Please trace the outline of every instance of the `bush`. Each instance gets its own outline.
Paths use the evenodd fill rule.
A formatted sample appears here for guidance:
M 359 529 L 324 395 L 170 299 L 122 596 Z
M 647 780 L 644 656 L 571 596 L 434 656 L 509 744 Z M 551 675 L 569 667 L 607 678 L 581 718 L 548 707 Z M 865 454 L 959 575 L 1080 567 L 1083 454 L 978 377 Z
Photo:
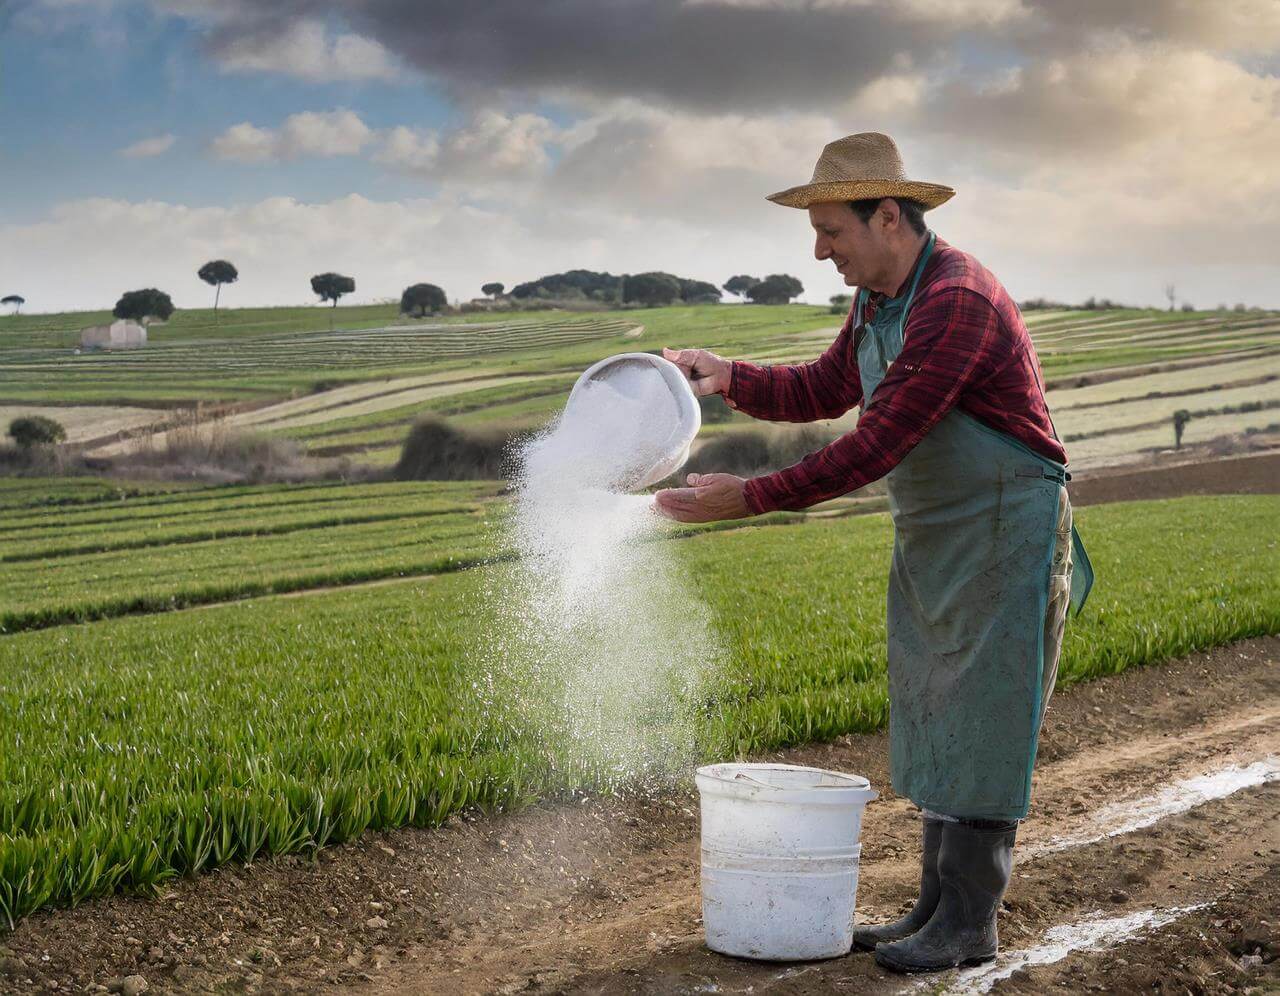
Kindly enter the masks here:
M 830 307 L 831 314 L 847 315 L 852 306 L 853 296 L 849 294 L 839 294 L 829 297 Z
M 728 431 L 712 438 L 691 456 L 681 473 L 709 473 L 720 472 L 749 477 L 772 472 L 797 463 L 807 455 L 823 447 L 833 439 L 834 435 L 815 426 L 804 426 L 797 428 L 763 430 L 757 429 Z
M 56 420 L 43 416 L 36 415 L 16 418 L 9 425 L 8 434 L 21 449 L 28 450 L 38 446 L 52 446 L 67 439 L 64 427 Z
M 509 467 L 507 456 L 513 436 L 499 430 L 479 431 L 459 429 L 438 416 L 429 416 L 415 423 L 405 441 L 400 458 L 394 469 L 394 477 L 399 480 L 492 480 L 505 478 Z
M 113 313 L 115 318 L 139 321 L 154 319 L 166 322 L 175 310 L 169 295 L 154 288 L 147 288 L 124 293 L 114 306 Z

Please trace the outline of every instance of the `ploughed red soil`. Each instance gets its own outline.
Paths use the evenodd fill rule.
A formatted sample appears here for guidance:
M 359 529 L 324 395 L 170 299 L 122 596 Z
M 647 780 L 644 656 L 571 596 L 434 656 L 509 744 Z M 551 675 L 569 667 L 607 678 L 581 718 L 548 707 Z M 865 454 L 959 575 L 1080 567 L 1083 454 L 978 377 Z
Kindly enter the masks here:
M 0 940 L 0 992 L 104 990 L 141 975 L 152 991 L 251 992 L 372 990 L 410 993 L 623 992 L 899 992 L 918 983 L 880 970 L 867 953 L 797 965 L 754 963 L 715 955 L 703 947 L 700 920 L 697 801 L 691 793 L 675 792 L 655 798 L 561 800 L 513 815 L 456 817 L 440 830 L 376 833 L 309 858 L 279 858 L 177 882 L 154 899 L 116 897 L 32 916 Z M 1103 990 L 1214 993 L 1280 986 L 1280 780 L 1265 781 L 1108 838 L 1125 814 L 1101 810 L 1159 795 L 1180 781 L 1232 769 L 1273 771 L 1280 758 L 1280 638 L 1270 636 L 1067 689 L 1054 697 L 1044 733 L 1032 814 L 1020 834 L 1014 878 L 1001 917 L 999 979 L 949 974 L 928 983 L 964 991 L 1026 992 Z M 858 916 L 871 921 L 890 917 L 910 902 L 917 873 L 918 823 L 911 806 L 888 791 L 886 738 L 853 736 L 768 757 L 866 774 L 884 795 L 865 814 Z M 1102 941 L 1017 971 L 1018 956 L 1045 961 L 1046 944 L 1114 918 L 1119 925 Z M 1126 936 L 1124 925 L 1151 911 L 1171 921 Z

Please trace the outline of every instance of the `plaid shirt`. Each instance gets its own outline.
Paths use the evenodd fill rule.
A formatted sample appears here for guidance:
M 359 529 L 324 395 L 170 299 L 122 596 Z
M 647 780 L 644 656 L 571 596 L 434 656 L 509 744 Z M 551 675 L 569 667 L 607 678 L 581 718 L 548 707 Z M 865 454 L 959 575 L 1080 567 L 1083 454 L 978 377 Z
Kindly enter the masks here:
M 837 418 L 861 403 L 862 411 L 856 428 L 789 468 L 748 480 L 744 494 L 753 514 L 779 509 L 800 509 L 858 489 L 890 472 L 953 406 L 1056 461 L 1066 463 L 1066 454 L 1051 425 L 1035 350 L 1015 303 L 995 277 L 973 257 L 939 240 L 923 272 L 904 329 L 904 347 L 869 400 L 863 398 L 855 348 L 853 309 L 832 345 L 816 361 L 792 366 L 764 366 L 734 361 L 728 398 L 740 411 L 761 419 L 796 422 Z M 870 320 L 883 294 L 872 294 L 863 319 Z

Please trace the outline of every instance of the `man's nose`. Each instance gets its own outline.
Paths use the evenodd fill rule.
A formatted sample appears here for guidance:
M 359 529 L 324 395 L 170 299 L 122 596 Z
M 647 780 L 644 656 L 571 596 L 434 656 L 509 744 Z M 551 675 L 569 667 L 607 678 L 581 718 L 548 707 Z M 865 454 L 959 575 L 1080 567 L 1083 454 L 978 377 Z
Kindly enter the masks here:
M 820 261 L 827 259 L 832 255 L 830 247 L 823 237 L 818 237 L 815 242 L 815 247 L 814 251 L 816 259 Z

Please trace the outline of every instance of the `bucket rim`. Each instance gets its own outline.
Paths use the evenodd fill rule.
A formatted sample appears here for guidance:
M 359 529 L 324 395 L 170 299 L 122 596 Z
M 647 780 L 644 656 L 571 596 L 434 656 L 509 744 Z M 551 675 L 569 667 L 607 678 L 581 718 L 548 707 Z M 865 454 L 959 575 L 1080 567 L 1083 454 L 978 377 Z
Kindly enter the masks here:
M 859 794 L 869 801 L 878 797 L 879 793 L 871 787 L 870 781 L 864 776 L 811 766 L 774 763 L 721 762 L 698 767 L 694 776 L 699 789 L 757 793 L 762 797 L 777 795 L 779 802 L 784 797 L 792 799 L 801 795 L 828 798 L 832 801 L 844 794 Z M 771 784 L 763 780 L 729 776 L 723 773 L 725 769 L 809 772 L 837 779 L 844 784 L 834 784 L 787 787 Z

